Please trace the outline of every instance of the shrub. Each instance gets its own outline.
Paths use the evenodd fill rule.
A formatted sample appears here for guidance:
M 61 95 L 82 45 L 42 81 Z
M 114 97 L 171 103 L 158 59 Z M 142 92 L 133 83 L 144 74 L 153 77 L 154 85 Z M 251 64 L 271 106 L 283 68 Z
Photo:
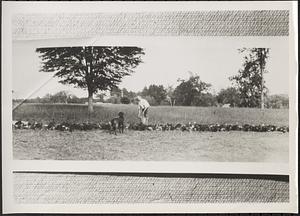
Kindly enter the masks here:
M 129 104 L 130 103 L 130 99 L 127 97 L 122 97 L 120 101 L 122 104 Z
M 105 101 L 108 103 L 116 104 L 120 104 L 120 98 L 116 96 L 113 96 L 109 98 Z
M 240 102 L 240 98 L 239 93 L 237 89 L 233 87 L 230 87 L 226 89 L 221 89 L 217 96 L 217 101 L 218 103 L 223 105 L 226 104 L 230 104 L 231 107 L 239 106 Z
M 289 100 L 288 95 L 272 95 L 266 98 L 266 107 L 269 108 L 277 109 L 282 108 L 288 108 L 289 106 Z
M 206 107 L 211 106 L 216 106 L 217 104 L 217 100 L 215 96 L 209 93 L 205 93 L 207 94 L 201 94 L 200 96 L 196 96 L 192 102 L 192 105 L 195 106 L 202 106 Z

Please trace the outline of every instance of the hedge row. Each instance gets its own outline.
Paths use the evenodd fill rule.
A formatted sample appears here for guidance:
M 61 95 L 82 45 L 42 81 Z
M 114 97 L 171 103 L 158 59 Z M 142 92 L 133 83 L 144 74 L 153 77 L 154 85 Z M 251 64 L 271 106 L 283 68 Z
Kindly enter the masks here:
M 142 131 L 146 130 L 151 131 L 171 131 L 175 130 L 182 131 L 209 131 L 213 132 L 224 131 L 243 131 L 266 132 L 278 131 L 284 133 L 289 131 L 289 127 L 285 126 L 263 125 L 265 124 L 257 125 L 252 125 L 246 124 L 242 125 L 234 124 L 199 124 L 195 123 L 181 124 L 169 124 L 171 123 L 164 124 L 146 125 L 134 123 L 126 124 L 126 128 L 130 130 L 135 130 Z M 97 124 L 93 123 L 66 123 L 56 124 L 55 122 L 51 122 L 48 124 L 44 124 L 36 122 L 32 123 L 24 121 L 17 121 L 12 123 L 15 129 L 43 129 L 48 130 L 71 131 L 78 130 L 85 131 L 97 129 L 110 130 L 110 126 L 109 123 L 101 123 Z

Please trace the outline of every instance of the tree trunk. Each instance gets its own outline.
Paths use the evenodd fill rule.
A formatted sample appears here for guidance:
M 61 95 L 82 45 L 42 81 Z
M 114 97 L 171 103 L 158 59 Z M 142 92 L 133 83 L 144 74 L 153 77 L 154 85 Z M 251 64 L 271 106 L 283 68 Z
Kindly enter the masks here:
M 263 71 L 261 68 L 261 77 L 262 75 L 261 82 L 261 109 L 264 109 L 264 91 L 263 93 L 264 85 L 263 75 Z
M 93 93 L 89 93 L 88 98 L 88 113 L 93 113 Z
M 263 93 L 264 88 L 263 69 L 263 61 L 262 63 L 263 59 L 262 60 L 263 56 L 263 50 L 260 50 L 260 62 L 261 78 L 261 109 L 264 109 L 264 91 Z

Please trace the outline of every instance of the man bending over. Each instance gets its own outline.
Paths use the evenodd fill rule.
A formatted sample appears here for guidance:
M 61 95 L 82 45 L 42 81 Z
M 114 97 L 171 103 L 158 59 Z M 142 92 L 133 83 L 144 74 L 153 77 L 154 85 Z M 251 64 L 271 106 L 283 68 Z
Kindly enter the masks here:
M 150 106 L 150 105 L 147 100 L 143 99 L 141 96 L 137 96 L 136 99 L 136 100 L 138 103 L 138 118 L 140 118 L 141 122 L 146 125 L 148 124 L 148 110 Z

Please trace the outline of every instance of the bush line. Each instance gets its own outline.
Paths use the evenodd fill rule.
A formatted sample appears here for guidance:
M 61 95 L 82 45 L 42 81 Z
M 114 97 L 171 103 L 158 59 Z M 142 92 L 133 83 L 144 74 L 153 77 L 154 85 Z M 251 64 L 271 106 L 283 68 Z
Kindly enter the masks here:
M 242 125 L 236 124 L 200 124 L 196 123 L 180 124 L 172 124 L 168 123 L 164 124 L 144 125 L 140 123 L 130 123 L 125 125 L 125 128 L 129 130 L 144 131 L 175 131 L 173 130 L 182 131 L 198 131 L 202 132 L 206 131 L 210 132 L 227 131 L 242 131 L 265 132 L 270 132 L 277 131 L 285 133 L 289 131 L 289 127 L 285 126 L 265 125 L 264 124 L 258 125 L 254 125 L 246 124 Z M 85 131 L 99 129 L 106 130 L 110 130 L 110 124 L 104 122 L 96 124 L 97 123 L 70 123 L 66 122 L 59 124 L 54 123 L 56 122 L 51 122 L 48 124 L 44 124 L 36 122 L 31 123 L 26 121 L 13 121 L 13 129 L 37 129 L 67 131 L 71 132 L 75 130 Z

